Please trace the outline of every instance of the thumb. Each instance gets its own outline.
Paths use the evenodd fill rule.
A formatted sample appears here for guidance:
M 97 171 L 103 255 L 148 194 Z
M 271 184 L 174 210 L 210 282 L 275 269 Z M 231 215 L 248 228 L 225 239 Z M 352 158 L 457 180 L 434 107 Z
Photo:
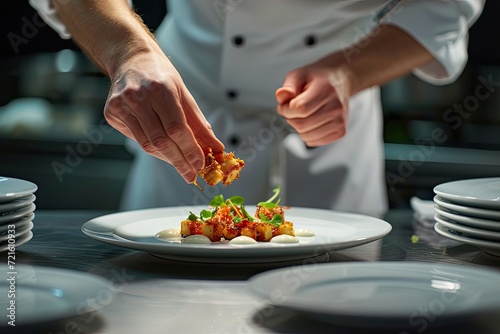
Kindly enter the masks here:
M 287 103 L 295 97 L 296 95 L 295 91 L 290 87 L 281 87 L 275 93 L 278 104 L 283 104 Z
M 301 89 L 304 85 L 304 80 L 302 76 L 298 74 L 288 74 L 286 77 L 282 87 L 278 88 L 275 94 L 278 104 L 284 104 L 289 102 L 300 93 Z

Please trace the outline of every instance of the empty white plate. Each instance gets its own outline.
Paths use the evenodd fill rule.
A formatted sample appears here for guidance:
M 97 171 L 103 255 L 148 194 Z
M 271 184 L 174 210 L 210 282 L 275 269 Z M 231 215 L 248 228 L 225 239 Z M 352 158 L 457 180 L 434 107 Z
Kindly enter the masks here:
M 435 231 L 441 235 L 449 238 L 453 240 L 462 242 L 463 243 L 473 245 L 480 248 L 488 253 L 496 256 L 500 256 L 500 242 L 487 241 L 479 239 L 469 237 L 459 234 L 451 229 L 447 228 L 447 227 L 440 224 L 441 223 L 436 223 L 434 227 Z
M 317 318 L 322 321 L 352 327 L 409 329 L 419 330 L 421 325 L 418 319 L 425 319 L 425 310 L 439 310 L 439 315 L 426 323 L 431 327 L 455 324 L 473 318 L 478 314 L 500 310 L 500 272 L 472 266 L 410 262 L 352 262 L 350 263 L 334 263 L 309 266 L 283 268 L 269 271 L 253 276 L 249 281 L 249 289 L 269 303 L 294 310 Z
M 0 215 L 0 225 L 10 224 L 10 223 L 23 218 L 26 217 L 30 216 L 32 212 L 36 209 L 36 207 L 34 203 L 33 203 L 28 206 L 15 211 L 6 215 Z
M 22 219 L 20 219 L 10 223 L 0 224 L 0 234 L 7 233 L 8 233 L 8 230 L 12 230 L 14 225 L 14 229 L 17 229 L 22 228 L 30 224 L 34 218 L 36 214 L 32 213 L 30 215 Z
M 26 197 L 25 197 L 6 203 L 0 204 L 0 216 L 7 212 L 11 212 L 28 206 L 35 201 L 36 197 L 35 195 L 31 195 Z
M 115 293 L 108 281 L 100 277 L 85 272 L 54 268 L 16 264 L 15 273 L 16 279 L 15 283 L 16 291 L 15 301 L 16 309 L 16 326 L 33 324 L 65 318 L 71 316 L 81 315 L 90 312 L 95 311 L 105 305 L 99 297 L 105 295 L 107 304 L 111 301 Z M 7 292 L 10 287 L 10 283 L 7 279 L 12 271 L 3 263 L 0 267 L 0 293 L 2 297 L 0 301 L 0 307 L 5 313 L 10 303 Z M 0 323 L 0 327 L 7 326 L 8 318 L 4 316 L 5 320 Z
M 454 203 L 469 206 L 496 210 L 500 210 L 500 178 L 489 178 L 471 179 L 448 182 L 439 185 L 434 188 L 434 193 L 438 195 L 442 198 L 446 199 Z
M 28 196 L 34 193 L 38 188 L 34 183 L 24 180 L 13 178 L 4 177 L 0 176 L 0 203 L 6 203 L 24 197 Z
M 446 219 L 442 217 L 437 213 L 434 218 L 438 222 L 442 225 L 450 229 L 463 234 L 467 236 L 479 239 L 500 242 L 500 232 L 493 231 L 475 228 L 455 223 Z
M 496 220 L 500 221 L 500 210 L 491 210 L 460 205 L 453 203 L 441 198 L 437 194 L 433 199 L 436 204 L 442 207 L 450 210 L 462 215 L 478 218 L 481 218 L 491 220 Z
M 439 214 L 440 216 L 454 221 L 461 224 L 477 228 L 495 231 L 500 231 L 500 221 L 495 221 L 484 219 L 465 216 L 451 212 L 447 209 L 443 208 L 436 204 L 435 207 L 435 212 Z

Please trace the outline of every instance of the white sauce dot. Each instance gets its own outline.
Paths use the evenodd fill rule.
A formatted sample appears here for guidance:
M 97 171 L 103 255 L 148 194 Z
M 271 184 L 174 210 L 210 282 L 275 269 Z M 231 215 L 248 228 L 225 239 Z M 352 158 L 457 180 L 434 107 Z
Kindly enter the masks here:
M 235 238 L 234 238 L 228 242 L 231 244 L 239 244 L 237 245 L 246 244 L 256 244 L 257 242 L 257 241 L 247 236 L 239 236 Z
M 297 237 L 311 237 L 315 236 L 315 233 L 309 230 L 305 229 L 298 229 L 294 231 L 294 232 Z
M 176 229 L 166 229 L 161 231 L 157 234 L 157 238 L 164 238 L 166 239 L 177 238 L 181 237 L 180 230 Z
M 272 243 L 299 243 L 299 240 L 295 237 L 288 235 L 282 234 L 284 235 L 279 235 L 274 237 L 269 241 Z
M 202 235 L 190 235 L 183 239 L 182 243 L 187 244 L 211 244 L 211 240 L 207 237 Z

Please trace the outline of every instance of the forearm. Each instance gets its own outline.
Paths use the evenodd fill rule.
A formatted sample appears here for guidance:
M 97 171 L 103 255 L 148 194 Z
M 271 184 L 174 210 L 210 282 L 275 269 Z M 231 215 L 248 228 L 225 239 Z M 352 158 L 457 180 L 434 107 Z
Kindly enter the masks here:
M 68 0 L 64 1 L 52 0 L 52 4 L 56 9 L 59 19 L 65 24 L 73 39 L 82 49 L 101 69 L 106 75 L 111 76 L 124 61 L 138 54 L 150 52 L 161 52 L 153 36 L 140 19 L 129 7 L 125 0 Z
M 364 89 L 377 85 L 381 85 L 401 76 L 408 74 L 414 69 L 427 63 L 433 59 L 432 55 L 420 44 L 415 39 L 399 28 L 389 25 L 381 25 L 374 33 L 352 46 L 323 59 L 328 65 L 336 67 L 348 77 L 349 86 L 348 90 L 351 96 Z

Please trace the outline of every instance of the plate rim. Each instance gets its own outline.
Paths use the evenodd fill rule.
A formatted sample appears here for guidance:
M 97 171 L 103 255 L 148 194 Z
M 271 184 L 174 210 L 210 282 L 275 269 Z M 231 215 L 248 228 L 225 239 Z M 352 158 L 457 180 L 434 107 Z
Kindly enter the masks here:
M 0 181 L 1 179 L 14 180 L 18 182 L 20 182 L 19 181 L 24 183 L 28 189 L 23 190 L 15 192 L 11 194 L 7 194 L 4 192 L 0 192 L 0 204 L 3 204 L 29 196 L 29 195 L 34 193 L 38 190 L 38 186 L 34 183 L 33 182 L 17 178 L 16 178 L 0 175 Z M 0 184 L 1 185 L 1 181 Z
M 451 212 L 447 212 L 448 209 L 443 210 L 437 203 L 435 209 L 435 213 L 437 213 L 441 216 L 467 226 L 475 227 L 480 226 L 484 226 L 486 230 L 496 231 L 496 232 L 500 231 L 500 222 L 498 222 L 482 218 L 480 218 L 465 216 Z
M 500 241 L 499 243 L 492 241 L 487 241 L 483 240 L 454 234 L 444 229 L 445 227 L 439 223 L 434 224 L 434 230 L 439 234 L 453 240 L 461 242 L 467 244 L 475 246 L 491 254 L 496 256 L 500 256 Z
M 36 201 L 36 195 L 34 194 L 29 195 L 31 196 L 22 197 L 17 200 L 5 203 L 0 203 L 0 213 L 3 213 L 12 211 L 16 211 L 23 208 L 28 206 Z
M 433 192 L 438 195 L 455 203 L 465 205 L 469 205 L 473 207 L 488 209 L 500 209 L 500 198 L 494 199 L 488 199 L 480 198 L 464 195 L 459 195 L 448 192 L 441 188 L 455 184 L 466 183 L 481 181 L 487 182 L 487 180 L 494 180 L 500 182 L 500 177 L 489 177 L 485 178 L 480 178 L 466 179 L 451 181 L 439 184 L 433 188 Z
M 0 223 L 0 231 L 3 231 L 1 232 L 8 230 L 9 225 L 14 225 L 17 227 L 16 228 L 20 225 L 26 225 L 28 224 L 27 221 L 32 221 L 32 223 L 36 216 L 34 212 L 31 212 L 31 213 L 29 216 L 23 217 L 19 219 L 9 222 Z
M 166 243 L 149 243 L 119 240 L 113 236 L 113 231 L 118 227 L 142 220 L 161 218 L 160 214 L 165 214 L 175 212 L 181 216 L 180 210 L 191 210 L 204 209 L 208 206 L 183 206 L 136 210 L 114 213 L 94 218 L 83 224 L 81 228 L 82 232 L 95 240 L 126 248 L 144 251 L 167 258 L 212 262 L 223 260 L 228 263 L 233 262 L 249 262 L 253 263 L 274 262 L 278 259 L 284 260 L 309 258 L 314 255 L 319 255 L 316 251 L 320 245 L 316 244 L 310 245 L 286 247 L 261 248 L 258 250 L 233 248 L 229 249 L 223 249 L 219 248 L 211 250 L 210 255 L 207 256 L 207 246 L 181 248 L 177 245 L 172 246 Z M 312 211 L 328 215 L 345 215 L 353 219 L 368 219 L 372 222 L 377 222 L 376 226 L 370 228 L 371 234 L 367 234 L 362 238 L 341 243 L 324 244 L 322 254 L 328 251 L 340 250 L 368 243 L 384 237 L 392 230 L 392 226 L 387 222 L 379 218 L 352 213 L 321 209 L 294 207 L 289 210 L 295 209 L 296 213 Z M 140 214 L 149 213 L 155 215 L 117 223 L 105 230 L 96 231 L 94 226 L 94 231 L 88 226 L 96 225 L 99 219 L 119 219 L 130 213 L 133 217 L 142 215 Z M 294 214 L 290 211 L 289 216 Z M 317 220 L 322 218 L 313 217 Z
M 30 241 L 33 237 L 34 235 L 32 231 L 33 230 L 31 230 L 26 233 L 28 234 L 23 234 L 22 238 L 20 241 L 17 237 L 15 245 L 16 249 L 21 246 L 25 244 Z M 3 245 L 1 246 L 0 247 L 0 252 L 4 252 L 8 250 L 10 246 L 11 245 Z
M 22 226 L 20 230 L 22 231 L 18 233 L 18 229 L 15 230 L 15 239 L 18 240 L 18 238 L 24 236 L 33 229 L 34 225 L 33 221 L 30 220 L 27 224 L 26 226 Z M 8 233 L 6 234 L 0 235 L 0 244 L 9 238 L 9 234 Z
M 15 223 L 16 221 L 23 220 L 29 217 L 33 214 L 36 209 L 36 204 L 32 203 L 27 206 L 23 208 L 17 210 L 12 213 L 8 214 L 9 215 L 0 216 L 0 225 L 3 225 Z
M 500 211 L 496 210 L 475 207 L 458 204 L 446 201 L 447 200 L 442 198 L 438 195 L 435 195 L 433 199 L 434 202 L 442 207 L 456 212 L 473 218 L 492 219 L 500 219 Z
M 437 222 L 442 225 L 457 232 L 461 233 L 472 234 L 468 236 L 470 237 L 486 241 L 496 241 L 500 242 L 500 232 L 498 231 L 485 230 L 464 225 L 457 223 L 453 221 L 447 221 L 446 217 L 442 217 L 437 213 L 434 217 Z M 495 239 L 482 239 L 485 237 L 481 236 L 483 232 L 487 234 L 489 233 L 495 237 Z

